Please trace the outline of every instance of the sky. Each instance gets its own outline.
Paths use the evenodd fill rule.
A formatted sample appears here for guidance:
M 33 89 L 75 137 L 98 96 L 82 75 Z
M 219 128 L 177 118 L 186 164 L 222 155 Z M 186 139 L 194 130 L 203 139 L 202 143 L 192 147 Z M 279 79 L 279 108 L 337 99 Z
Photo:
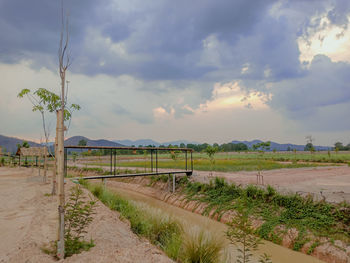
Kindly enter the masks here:
M 81 105 L 81 110 L 74 113 L 67 137 L 81 135 L 94 139 L 153 139 L 160 142 L 175 140 L 184 140 L 213 143 L 224 143 L 234 140 L 249 140 L 256 139 L 305 144 L 305 137 L 311 134 L 316 145 L 333 145 L 336 141 L 350 144 L 350 0 L 176 0 L 103 0 L 71 0 L 64 2 L 64 10 L 69 22 L 69 54 L 72 62 L 67 73 L 69 84 L 68 101 Z M 60 82 L 58 71 L 58 51 L 61 26 L 61 1 L 33 0 L 0 0 L 0 134 L 39 141 L 44 137 L 40 115 L 31 111 L 32 105 L 28 99 L 16 97 L 24 87 L 33 91 L 43 87 L 59 94 Z M 54 134 L 55 116 L 49 114 L 47 118 L 51 133 Z

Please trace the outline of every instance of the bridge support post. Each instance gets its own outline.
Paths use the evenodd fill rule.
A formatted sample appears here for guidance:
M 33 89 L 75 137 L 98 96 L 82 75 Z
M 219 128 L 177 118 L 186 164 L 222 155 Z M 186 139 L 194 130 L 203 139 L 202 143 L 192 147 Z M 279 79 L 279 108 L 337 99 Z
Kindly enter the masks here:
M 104 178 L 102 179 L 103 187 L 106 188 L 107 180 L 108 179 Z
M 173 194 L 175 192 L 175 188 L 176 176 L 177 175 L 173 174 Z
M 168 176 L 168 192 L 172 191 L 170 189 L 171 185 L 170 187 L 171 181 L 170 183 L 171 178 L 169 173 Z

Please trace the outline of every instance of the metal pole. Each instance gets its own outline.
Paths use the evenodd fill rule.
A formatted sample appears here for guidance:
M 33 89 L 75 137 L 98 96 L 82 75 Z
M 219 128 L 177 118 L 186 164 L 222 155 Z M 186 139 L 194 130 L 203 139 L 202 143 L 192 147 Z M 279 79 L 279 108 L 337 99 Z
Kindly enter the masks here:
M 153 172 L 153 150 L 151 150 L 151 172 Z
M 116 175 L 116 150 L 114 150 L 114 173 L 112 174 Z
M 156 150 L 156 172 L 158 172 L 158 150 Z
M 185 160 L 186 172 L 187 170 L 187 151 L 185 151 Z
M 193 173 L 193 161 L 192 150 L 191 153 L 191 170 Z
M 44 181 L 46 184 L 47 178 L 47 146 L 45 146 L 44 149 Z
M 66 147 L 64 150 L 64 177 L 67 177 L 67 168 L 68 154 L 68 150 Z
M 113 164 L 112 155 L 112 148 L 110 151 L 110 174 L 112 174 L 112 162 Z

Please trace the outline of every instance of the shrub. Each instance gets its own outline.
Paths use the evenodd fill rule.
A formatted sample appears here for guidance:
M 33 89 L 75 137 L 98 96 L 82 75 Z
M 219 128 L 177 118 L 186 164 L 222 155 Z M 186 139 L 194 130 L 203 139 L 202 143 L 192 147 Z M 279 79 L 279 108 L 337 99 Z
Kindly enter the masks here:
M 80 253 L 83 250 L 88 250 L 95 245 L 91 239 L 89 243 L 84 240 L 84 234 L 87 233 L 86 229 L 93 219 L 95 201 L 91 199 L 87 201 L 83 196 L 83 192 L 79 185 L 77 185 L 71 189 L 71 193 L 68 201 L 65 206 L 65 257 L 68 257 L 74 254 Z
M 164 175 L 164 174 L 162 175 L 153 175 L 149 178 L 151 179 L 151 184 L 153 184 L 159 181 L 164 182 L 162 183 L 166 183 L 168 180 L 168 175 Z
M 264 254 L 260 256 L 259 261 L 259 263 L 272 263 L 271 258 L 271 256 L 265 253 Z
M 184 241 L 182 254 L 183 262 L 190 263 L 215 263 L 220 262 L 221 255 L 223 248 L 222 242 L 208 233 L 197 229 L 193 229 L 187 236 Z

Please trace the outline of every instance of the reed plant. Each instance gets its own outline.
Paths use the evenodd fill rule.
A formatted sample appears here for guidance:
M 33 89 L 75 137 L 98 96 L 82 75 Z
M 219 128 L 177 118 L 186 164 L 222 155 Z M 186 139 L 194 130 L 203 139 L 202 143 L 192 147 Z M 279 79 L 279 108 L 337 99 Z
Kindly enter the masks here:
M 223 255 L 222 253 L 224 248 L 223 241 L 217 237 L 216 237 L 209 233 L 197 228 L 191 228 L 186 235 L 183 243 L 182 252 L 181 258 L 183 263 L 215 263 L 223 261 Z

